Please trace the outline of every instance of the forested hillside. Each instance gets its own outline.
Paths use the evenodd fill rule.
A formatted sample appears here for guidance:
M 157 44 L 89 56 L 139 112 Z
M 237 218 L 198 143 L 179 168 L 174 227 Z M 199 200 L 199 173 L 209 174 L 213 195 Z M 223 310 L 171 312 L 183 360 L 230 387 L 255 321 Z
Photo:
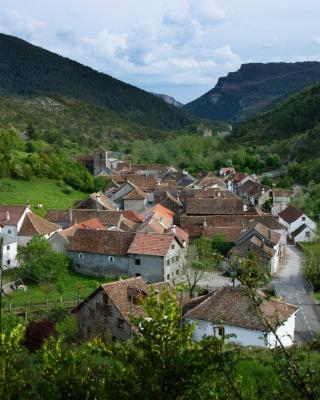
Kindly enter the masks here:
M 105 109 L 109 114 L 116 113 L 119 118 L 147 127 L 159 129 L 178 129 L 195 120 L 188 113 L 169 104 L 151 94 L 73 61 L 38 47 L 32 45 L 16 37 L 0 34 L 0 94 L 25 96 L 38 95 L 59 95 L 85 102 L 92 106 L 97 106 L 101 109 Z
M 234 122 L 250 118 L 259 113 L 264 112 L 273 108 L 291 95 L 307 86 L 315 83 L 320 80 L 320 62 L 298 62 L 296 63 L 266 63 L 268 64 L 256 63 L 244 64 L 238 71 L 230 73 L 225 77 L 219 79 L 215 87 L 204 95 L 185 106 L 185 109 L 198 115 L 199 117 Z

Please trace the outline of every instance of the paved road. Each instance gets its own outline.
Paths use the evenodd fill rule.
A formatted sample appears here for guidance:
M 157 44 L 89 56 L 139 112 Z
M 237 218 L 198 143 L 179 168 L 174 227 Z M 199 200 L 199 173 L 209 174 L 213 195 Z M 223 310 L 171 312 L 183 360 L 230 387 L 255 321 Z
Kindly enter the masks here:
M 275 286 L 277 293 L 285 298 L 287 302 L 295 305 L 299 307 L 296 319 L 295 341 L 299 342 L 313 339 L 316 332 L 320 331 L 320 305 L 317 305 L 312 295 L 308 293 L 308 286 L 305 281 L 303 273 L 302 252 L 293 245 L 286 245 L 286 253 L 281 261 L 280 266 L 279 273 L 273 278 L 272 282 Z

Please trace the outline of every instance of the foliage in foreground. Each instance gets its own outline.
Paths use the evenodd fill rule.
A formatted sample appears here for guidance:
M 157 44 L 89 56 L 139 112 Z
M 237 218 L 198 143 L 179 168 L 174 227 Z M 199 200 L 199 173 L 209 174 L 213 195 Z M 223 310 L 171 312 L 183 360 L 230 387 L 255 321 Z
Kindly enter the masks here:
M 192 326 L 188 325 L 181 327 L 180 312 L 174 296 L 166 292 L 159 298 L 154 292 L 146 301 L 144 306 L 150 318 L 146 319 L 138 318 L 134 321 L 138 334 L 134 341 L 123 343 L 112 343 L 98 339 L 80 346 L 70 345 L 61 337 L 51 337 L 36 353 L 29 353 L 23 344 L 25 335 L 25 329 L 20 325 L 1 337 L 0 378 L 0 399 L 60 399 L 64 398 L 77 399 L 151 399 L 155 400 L 190 399 L 308 399 L 316 399 L 320 393 L 318 376 L 319 372 L 319 355 L 306 349 L 294 350 L 290 351 L 290 361 L 296 365 L 298 374 L 306 385 L 308 392 L 304 393 L 297 378 L 288 366 L 288 359 L 281 350 L 270 351 L 247 349 L 225 343 L 227 338 L 209 338 L 197 343 L 192 341 Z

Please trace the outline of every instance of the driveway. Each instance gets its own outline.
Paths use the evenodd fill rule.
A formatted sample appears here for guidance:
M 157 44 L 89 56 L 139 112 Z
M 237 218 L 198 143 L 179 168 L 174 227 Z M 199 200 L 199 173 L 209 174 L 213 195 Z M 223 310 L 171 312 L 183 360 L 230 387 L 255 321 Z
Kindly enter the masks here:
M 296 319 L 295 340 L 298 342 L 309 340 L 314 338 L 316 332 L 320 332 L 320 306 L 317 305 L 312 295 L 308 293 L 308 286 L 304 278 L 303 271 L 302 252 L 293 245 L 286 245 L 286 253 L 281 261 L 279 271 L 272 281 L 276 290 L 277 294 L 285 298 L 287 302 L 295 305 L 299 307 Z

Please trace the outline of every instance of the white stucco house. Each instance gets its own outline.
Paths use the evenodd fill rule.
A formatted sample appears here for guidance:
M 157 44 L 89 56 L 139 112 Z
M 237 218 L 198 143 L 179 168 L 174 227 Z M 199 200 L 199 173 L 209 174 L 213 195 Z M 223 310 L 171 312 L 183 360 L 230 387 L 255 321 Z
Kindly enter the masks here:
M 284 225 L 287 229 L 288 237 L 296 242 L 303 241 L 309 241 L 313 240 L 316 236 L 317 232 L 317 228 L 316 223 L 309 218 L 303 211 L 290 205 L 278 214 L 279 218 L 279 222 Z
M 17 240 L 18 235 L 25 218 L 26 214 L 31 211 L 29 206 L 2 205 L 1 205 L 0 206 L 0 225 L 2 225 L 1 233 L 12 237 Z
M 12 268 L 15 268 L 17 265 L 17 258 L 16 260 L 17 252 L 17 240 L 12 237 L 8 235 L 0 233 L 0 237 L 2 240 L 2 268 L 5 270 Z
M 262 302 L 258 309 L 248 295 L 248 289 L 244 287 L 222 287 L 204 298 L 205 299 L 185 313 L 184 318 L 186 322 L 192 323 L 196 326 L 193 335 L 193 340 L 199 341 L 208 336 L 234 335 L 227 341 L 236 342 L 244 346 L 254 346 L 272 349 L 280 345 L 280 341 L 285 347 L 290 347 L 294 342 L 295 319 L 297 308 L 278 299 L 268 299 L 261 293 Z

